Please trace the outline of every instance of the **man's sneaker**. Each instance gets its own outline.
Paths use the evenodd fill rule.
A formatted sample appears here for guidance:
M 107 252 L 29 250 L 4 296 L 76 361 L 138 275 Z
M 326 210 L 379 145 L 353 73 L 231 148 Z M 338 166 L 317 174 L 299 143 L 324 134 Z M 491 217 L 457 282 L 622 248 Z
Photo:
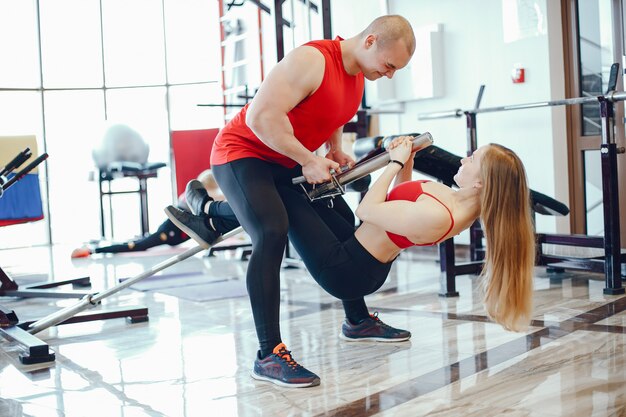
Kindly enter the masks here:
M 199 180 L 194 179 L 188 182 L 186 186 L 185 193 L 185 198 L 188 205 L 191 211 L 195 215 L 202 215 L 205 204 L 209 201 L 214 201 L 209 195 L 204 186 Z
M 165 208 L 165 212 L 168 218 L 180 229 L 196 241 L 202 248 L 207 249 L 211 246 L 220 235 L 217 231 L 207 226 L 207 223 L 205 222 L 206 216 L 197 216 L 171 205 Z
M 397 329 L 390 326 L 381 321 L 378 317 L 378 311 L 358 324 L 353 324 L 346 318 L 342 326 L 342 331 L 339 335 L 341 339 L 348 341 L 367 341 L 390 342 L 397 342 L 409 340 L 412 334 L 409 331 L 401 329 Z
M 257 358 L 254 364 L 254 368 L 251 374 L 252 378 L 259 380 L 271 382 L 280 386 L 298 388 L 316 386 L 320 384 L 320 378 L 315 374 L 298 364 L 293 358 L 290 353 L 282 342 L 273 349 L 273 353 L 263 359 Z

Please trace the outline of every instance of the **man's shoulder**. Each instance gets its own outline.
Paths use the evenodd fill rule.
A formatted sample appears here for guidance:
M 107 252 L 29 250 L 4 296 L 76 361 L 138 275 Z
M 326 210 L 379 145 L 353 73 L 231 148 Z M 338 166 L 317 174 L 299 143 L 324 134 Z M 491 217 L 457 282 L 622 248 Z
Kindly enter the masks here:
M 289 53 L 288 56 L 292 62 L 291 63 L 292 65 L 294 60 L 302 63 L 306 63 L 306 65 L 310 65 L 314 62 L 318 62 L 319 64 L 324 65 L 325 57 L 329 55 L 325 49 L 317 47 L 318 46 L 308 43 L 296 48 Z

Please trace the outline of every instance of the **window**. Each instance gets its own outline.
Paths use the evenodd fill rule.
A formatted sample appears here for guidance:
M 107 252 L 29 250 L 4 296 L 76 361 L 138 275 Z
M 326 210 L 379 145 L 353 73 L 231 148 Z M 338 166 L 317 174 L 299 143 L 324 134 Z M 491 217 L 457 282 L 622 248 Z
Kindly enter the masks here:
M 40 173 L 46 220 L 37 223 L 0 228 L 0 248 L 60 242 L 78 244 L 100 237 L 98 186 L 92 152 L 101 139 L 106 123 L 121 122 L 140 132 L 150 148 L 149 161 L 170 163 L 170 131 L 222 127 L 223 109 L 197 106 L 203 103 L 218 103 L 222 101 L 219 11 L 219 1 L 193 0 L 180 1 L 172 0 L 25 0 L 0 3 L 0 55 L 4 64 L 0 68 L 0 134 L 35 134 L 40 144 L 39 152 L 47 151 L 50 156 L 45 169 Z M 149 211 L 151 230 L 163 220 L 162 208 L 173 201 L 171 172 L 165 168 L 160 170 L 157 178 L 149 180 Z M 113 195 L 113 205 L 121 226 L 114 240 L 130 239 L 140 231 L 138 196 L 130 195 L 117 201 Z M 2 154 L 0 165 L 9 160 Z

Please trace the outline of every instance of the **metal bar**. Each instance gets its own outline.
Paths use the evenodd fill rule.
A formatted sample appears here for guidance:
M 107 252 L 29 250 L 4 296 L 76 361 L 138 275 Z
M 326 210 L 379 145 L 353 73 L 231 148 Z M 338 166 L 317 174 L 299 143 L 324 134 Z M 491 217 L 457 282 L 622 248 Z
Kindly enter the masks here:
M 602 120 L 602 140 L 600 152 L 601 156 L 602 184 L 604 224 L 604 248 L 605 254 L 604 263 L 605 285 L 603 292 L 607 294 L 624 294 L 626 290 L 622 287 L 621 272 L 621 248 L 620 237 L 618 181 L 617 176 L 617 150 L 614 135 L 614 106 L 612 102 L 602 99 L 600 103 L 600 109 Z
M 456 289 L 456 284 L 455 280 L 456 276 L 455 251 L 453 238 L 451 238 L 439 243 L 438 247 L 440 263 L 440 285 L 439 296 L 446 297 L 458 297 L 459 293 Z
M 35 334 L 47 328 L 58 324 L 64 321 L 82 311 L 95 306 L 103 299 L 120 291 L 147 277 L 151 276 L 160 271 L 170 266 L 188 258 L 204 250 L 201 246 L 196 246 L 178 255 L 171 257 L 138 275 L 126 280 L 111 288 L 102 292 L 89 295 L 80 300 L 77 304 L 67 307 L 49 315 L 31 324 L 28 329 L 28 333 Z M 211 246 L 213 246 L 243 231 L 243 227 L 239 227 L 219 237 Z
M 345 185 L 370 173 L 386 165 L 390 161 L 389 153 L 386 151 L 362 163 L 356 165 L 352 168 L 337 175 L 336 179 L 341 185 Z M 413 151 L 420 150 L 433 144 L 433 140 L 432 135 L 427 132 L 417 136 L 412 139 L 413 145 Z M 293 179 L 292 183 L 297 185 L 306 182 L 305 176 L 300 176 Z M 383 139 L 383 143 L 387 142 Z
M 605 283 L 604 294 L 624 294 L 624 288 L 622 288 L 620 254 L 621 256 L 620 232 L 618 196 L 616 148 L 616 144 L 601 144 L 602 180 L 604 200 L 604 217 Z
M 332 39 L 332 28 L 331 19 L 330 0 L 322 0 L 322 9 L 323 31 L 323 35 L 324 39 Z
M 479 221 L 475 221 L 470 227 L 470 257 L 471 261 L 479 261 L 484 259 L 485 252 L 484 251 L 482 239 L 483 235 L 481 226 Z M 467 150 L 467 156 L 469 156 L 478 148 L 477 141 L 477 122 L 476 113 L 473 111 L 465 112 L 466 120 Z M 484 89 L 482 85 L 476 103 L 476 109 L 479 106 Z
M 418 116 L 418 120 L 430 120 L 446 118 L 458 118 L 464 115 L 465 111 L 461 109 L 454 109 L 456 110 L 443 111 L 420 114 Z
M 612 102 L 622 101 L 626 100 L 626 92 L 621 91 L 619 92 L 614 91 L 606 94 L 607 95 L 574 98 L 530 103 L 518 104 L 479 109 L 470 109 L 466 110 L 456 109 L 455 110 L 426 113 L 418 115 L 418 120 L 428 120 L 455 117 L 461 117 L 464 113 L 471 112 L 476 114 L 481 113 L 499 112 L 504 111 L 535 108 L 590 103 L 594 103 L 602 100 L 606 100 Z
M 58 325 L 63 325 L 87 322 L 99 320 L 106 320 L 120 318 L 126 318 L 130 319 L 134 322 L 145 321 L 148 317 L 148 308 L 144 307 L 134 307 L 130 308 L 126 307 L 117 307 L 119 308 L 96 311 L 90 313 L 78 314 L 66 320 L 57 324 Z M 25 329 L 29 329 L 27 328 L 36 321 L 27 321 L 19 323 L 18 327 Z
M 25 350 L 25 354 L 21 354 L 19 357 L 21 362 L 26 365 L 47 362 L 51 362 L 55 360 L 55 353 L 51 350 L 47 344 L 31 334 L 16 326 L 5 328 L 0 328 L 0 335 L 10 341 L 17 343 Z
M 552 234 L 537 234 L 537 244 L 552 244 L 576 247 L 597 248 L 604 248 L 604 240 L 602 237 L 598 237 L 585 235 L 574 235 Z
M 0 170 L 0 176 L 6 175 L 12 171 L 19 168 L 32 154 L 31 150 L 27 147 L 24 151 L 18 153 L 16 157 L 6 164 L 2 170 Z
M 142 238 L 148 235 L 150 230 L 149 225 L 148 199 L 147 179 L 145 178 L 140 178 L 139 181 L 140 207 L 140 216 L 141 228 Z
M 277 62 L 281 61 L 284 57 L 284 36 L 283 27 L 282 0 L 274 0 L 275 25 Z
M 43 153 L 24 168 L 20 171 L 16 173 L 13 177 L 6 182 L 3 186 L 4 191 L 11 187 L 14 183 L 18 181 L 26 175 L 38 165 L 49 157 L 47 153 Z

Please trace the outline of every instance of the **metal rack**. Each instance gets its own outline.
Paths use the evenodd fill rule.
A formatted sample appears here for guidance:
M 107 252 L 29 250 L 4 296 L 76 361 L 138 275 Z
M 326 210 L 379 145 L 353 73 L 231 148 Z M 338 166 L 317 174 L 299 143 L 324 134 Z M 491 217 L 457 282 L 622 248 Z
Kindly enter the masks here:
M 430 120 L 446 118 L 460 118 L 465 116 L 467 128 L 467 143 L 468 155 L 477 149 L 477 114 L 556 106 L 597 103 L 600 107 L 602 130 L 602 140 L 600 149 L 602 173 L 602 191 L 604 207 L 604 237 L 579 235 L 537 234 L 537 264 L 550 267 L 555 271 L 566 269 L 575 269 L 603 273 L 605 277 L 604 294 L 624 294 L 625 290 L 622 286 L 622 264 L 626 263 L 626 256 L 621 253 L 619 207 L 619 191 L 617 173 L 617 155 L 625 152 L 623 148 L 618 148 L 615 142 L 614 131 L 614 103 L 626 100 L 626 92 L 614 91 L 618 72 L 618 64 L 613 64 L 607 93 L 599 96 L 584 97 L 484 108 L 479 108 L 484 86 L 481 86 L 475 108 L 467 110 L 457 109 L 449 111 L 422 114 L 417 117 L 421 120 Z M 482 245 L 482 231 L 476 222 L 470 229 L 470 249 L 471 263 L 456 264 L 454 254 L 454 245 L 451 239 L 439 245 L 442 277 L 441 296 L 456 296 L 455 279 L 457 275 L 478 273 L 482 267 L 484 252 Z M 577 258 L 544 254 L 542 248 L 543 244 L 549 244 L 604 249 L 604 256 L 592 258 Z

